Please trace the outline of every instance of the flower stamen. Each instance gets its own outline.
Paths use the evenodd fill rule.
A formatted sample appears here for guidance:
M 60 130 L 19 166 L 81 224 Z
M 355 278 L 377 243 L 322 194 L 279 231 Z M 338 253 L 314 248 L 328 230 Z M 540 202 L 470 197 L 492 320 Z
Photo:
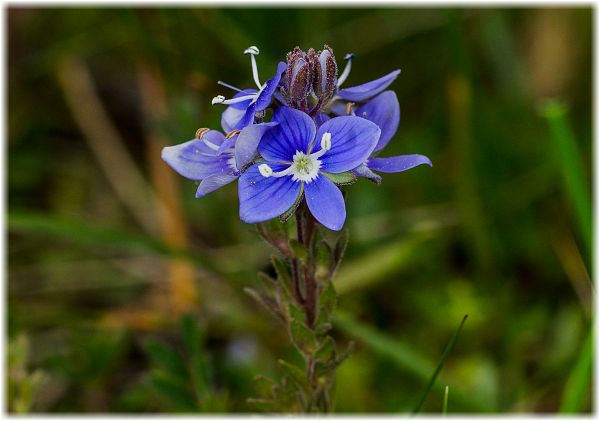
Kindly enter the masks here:
M 323 156 L 326 152 L 330 150 L 332 146 L 331 137 L 331 133 L 329 132 L 325 132 L 322 137 L 320 142 L 321 148 L 320 150 L 310 155 L 313 158 L 317 159 Z
M 226 139 L 230 139 L 241 132 L 240 130 L 234 130 L 230 132 L 226 135 Z
M 218 104 L 222 104 L 229 105 L 249 100 L 253 100 L 258 95 L 254 94 L 250 94 L 227 100 L 223 95 L 219 95 L 215 97 L 211 100 L 212 105 Z
M 244 52 L 245 55 L 250 53 L 252 67 L 253 75 L 254 80 L 259 90 L 262 89 L 262 85 L 260 82 L 258 75 L 258 71 L 255 56 L 259 54 L 259 50 L 256 46 L 252 46 L 247 48 Z
M 210 129 L 208 128 L 200 128 L 196 131 L 195 136 L 195 138 L 198 139 L 202 139 L 202 138 L 206 133 L 210 131 Z
M 222 81 L 217 81 L 217 84 L 221 85 L 228 88 L 238 92 L 241 92 L 242 90 L 238 88 L 226 83 Z
M 348 76 L 350 72 L 353 58 L 354 58 L 354 54 L 352 53 L 348 53 L 344 58 L 345 62 L 346 60 L 346 65 L 341 75 L 338 79 L 337 83 L 337 87 L 341 86 Z

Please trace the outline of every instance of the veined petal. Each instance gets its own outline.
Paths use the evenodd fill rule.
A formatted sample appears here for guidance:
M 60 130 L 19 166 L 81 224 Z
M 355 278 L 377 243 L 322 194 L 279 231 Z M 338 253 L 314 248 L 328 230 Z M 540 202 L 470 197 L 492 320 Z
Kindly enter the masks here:
M 181 144 L 163 148 L 161 155 L 162 159 L 181 175 L 192 180 L 199 180 L 215 174 L 227 174 L 229 170 L 223 158 L 219 156 L 201 140 L 194 139 Z
M 237 176 L 229 175 L 224 175 L 220 174 L 218 175 L 214 175 L 206 178 L 201 181 L 197 190 L 196 194 L 196 198 L 200 198 L 213 191 L 223 186 L 232 182 L 238 178 Z
M 362 164 L 351 171 L 359 177 L 363 177 L 368 179 L 380 185 L 382 177 L 370 170 L 365 163 Z
M 257 151 L 257 148 L 262 138 L 267 130 L 278 125 L 278 122 L 268 122 L 270 123 L 265 123 L 250 125 L 241 130 L 235 141 L 235 153 L 236 166 L 240 170 L 253 159 Z
M 433 166 L 429 158 L 423 155 L 415 154 L 410 155 L 402 155 L 384 158 L 370 158 L 367 162 L 368 167 L 373 170 L 386 173 L 390 173 L 401 172 L 415 167 L 424 164 L 431 166 Z
M 248 126 L 254 123 L 254 116 L 256 112 L 256 103 L 253 103 L 247 108 L 244 114 L 240 119 L 235 125 L 232 130 L 242 130 L 243 128 Z
M 261 111 L 265 109 L 270 105 L 272 96 L 273 96 L 281 79 L 282 74 L 286 69 L 288 65 L 284 62 L 279 62 L 276 71 L 275 76 L 267 81 L 264 88 L 260 93 L 256 101 L 256 111 Z
M 386 89 L 397 77 L 400 73 L 400 70 L 396 70 L 378 79 L 356 86 L 338 90 L 337 96 L 347 101 L 353 101 L 357 102 L 364 101 L 376 95 Z
M 350 170 L 355 168 L 361 164 L 369 157 L 378 141 L 380 133 L 379 127 L 375 124 L 365 119 L 353 116 L 334 117 L 320 126 L 316 136 L 317 144 L 326 132 L 331 134 L 331 149 L 326 152 L 320 159 L 322 163 L 321 170 L 327 172 L 338 173 Z
M 220 155 L 224 153 L 230 149 L 233 148 L 236 142 L 237 135 L 227 139 L 220 145 L 218 151 L 217 149 L 217 154 Z
M 339 231 L 345 222 L 346 212 L 343 196 L 339 188 L 331 181 L 321 174 L 317 178 L 304 186 L 306 200 L 308 207 L 315 218 L 324 226 L 332 230 Z
M 261 141 L 258 147 L 260 153 L 267 161 L 278 161 L 291 162 L 296 151 L 307 152 L 310 144 L 315 135 L 316 129 L 315 124 L 311 118 L 304 112 L 286 107 L 280 107 L 274 114 L 272 120 L 279 123 L 279 125 L 266 132 Z
M 221 125 L 224 132 L 228 133 L 234 130 L 246 115 L 247 109 L 240 109 L 234 108 L 234 106 L 230 104 L 221 115 Z
M 225 135 L 224 135 L 220 132 L 216 130 L 210 130 L 203 135 L 201 140 L 205 140 L 213 144 L 213 145 L 220 146 L 225 140 Z
M 378 142 L 374 150 L 376 152 L 384 148 L 389 142 L 395 134 L 398 128 L 400 121 L 400 106 L 396 95 L 393 91 L 389 90 L 378 95 L 356 110 L 356 116 L 363 117 L 379 126 L 381 130 L 381 134 Z
M 293 181 L 291 177 L 287 176 L 281 177 L 265 177 L 259 172 L 258 167 L 263 163 L 250 166 L 242 175 L 239 180 L 239 188 L 238 192 L 240 204 L 240 219 L 247 223 L 256 223 L 266 221 L 282 214 L 290 208 L 294 203 L 300 191 L 301 183 Z M 287 166 L 269 162 L 266 163 L 275 171 L 283 171 Z

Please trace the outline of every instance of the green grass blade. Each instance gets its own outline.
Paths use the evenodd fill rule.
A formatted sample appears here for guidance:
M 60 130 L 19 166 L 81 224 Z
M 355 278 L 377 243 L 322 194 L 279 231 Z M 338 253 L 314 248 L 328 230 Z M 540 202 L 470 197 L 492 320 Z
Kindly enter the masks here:
M 450 353 L 453 349 L 456 343 L 464 325 L 469 315 L 465 315 L 462 320 L 460 324 L 454 333 L 445 349 L 435 370 L 429 381 L 423 394 L 419 402 L 412 413 L 415 414 L 419 412 L 429 393 L 434 384 L 437 377 Z
M 449 392 L 449 387 L 450 386 L 446 385 L 444 391 L 443 403 L 442 408 L 442 414 L 445 416 L 447 413 L 448 398 Z
M 356 320 L 348 313 L 338 310 L 334 315 L 333 319 L 335 327 L 343 331 L 348 335 L 364 344 L 376 353 L 392 362 L 397 368 L 411 374 L 415 378 L 424 382 L 428 380 L 436 367 L 432 362 L 423 357 L 416 351 L 406 344 Z M 453 395 L 456 402 L 474 411 L 481 412 L 487 412 L 489 409 L 470 396 L 455 389 Z
M 218 272 L 215 265 L 206 257 L 198 253 L 185 250 L 175 250 L 159 240 L 151 237 L 127 232 L 109 227 L 68 219 L 31 212 L 12 211 L 8 213 L 7 223 L 9 231 L 27 235 L 44 236 L 86 246 L 106 246 L 112 248 L 142 251 L 164 256 L 185 258 L 213 271 Z
M 588 395 L 590 382 L 592 377 L 592 370 L 591 370 L 593 354 L 592 349 L 592 334 L 590 333 L 584 342 L 582 350 L 574 368 L 568 378 L 565 386 L 559 411 L 562 413 L 577 413 L 582 411 Z
M 584 175 L 581 158 L 577 148 L 577 143 L 566 119 L 567 110 L 563 104 L 553 100 L 547 102 L 542 108 L 541 113 L 548 122 L 556 158 L 564 179 L 566 191 L 572 203 L 575 214 L 587 252 L 591 253 L 592 233 L 592 207 L 590 193 Z

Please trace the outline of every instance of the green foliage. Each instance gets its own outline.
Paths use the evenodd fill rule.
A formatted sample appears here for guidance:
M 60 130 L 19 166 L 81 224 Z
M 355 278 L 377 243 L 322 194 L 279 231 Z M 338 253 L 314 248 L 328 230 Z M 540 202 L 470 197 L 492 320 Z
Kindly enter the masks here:
M 177 412 L 220 412 L 225 410 L 227 404 L 226 397 L 212 386 L 210 378 L 210 370 L 204 354 L 202 335 L 196 320 L 192 314 L 187 314 L 180 319 L 180 336 L 183 346 L 183 353 L 178 351 L 154 339 L 147 340 L 144 345 L 144 349 L 148 357 L 150 365 L 148 377 L 148 381 L 154 393 L 170 409 Z
M 7 388 L 8 396 L 8 408 L 9 412 L 20 414 L 24 414 L 32 412 L 35 408 L 35 402 L 42 388 L 47 381 L 47 376 L 41 369 L 31 370 L 29 366 L 30 354 L 30 343 L 28 339 L 25 335 L 21 335 L 11 340 L 8 345 L 8 365 L 9 367 Z

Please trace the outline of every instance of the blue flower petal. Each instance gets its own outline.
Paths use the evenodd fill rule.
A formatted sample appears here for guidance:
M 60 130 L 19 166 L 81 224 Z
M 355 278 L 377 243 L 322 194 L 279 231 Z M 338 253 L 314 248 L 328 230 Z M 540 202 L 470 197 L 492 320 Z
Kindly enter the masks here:
M 264 135 L 259 145 L 258 149 L 261 155 L 268 161 L 277 161 L 292 162 L 295 151 L 307 152 L 316 132 L 315 122 L 304 112 L 286 107 L 280 107 L 274 114 L 272 120 L 278 122 L 278 126 L 271 129 Z
M 368 82 L 364 84 L 344 89 L 340 89 L 336 95 L 344 100 L 357 102 L 364 101 L 376 95 L 386 89 L 397 77 L 400 73 L 400 70 L 396 70 L 378 79 Z
M 332 230 L 339 231 L 345 222 L 346 212 L 343 196 L 339 188 L 331 181 L 321 174 L 316 179 L 309 183 L 305 183 L 304 188 L 305 196 L 308 207 L 315 218 L 324 226 Z
M 239 180 L 239 188 L 238 192 L 240 204 L 240 219 L 247 223 L 254 223 L 263 222 L 281 215 L 293 205 L 300 192 L 301 183 L 293 181 L 291 176 L 277 177 L 265 177 L 260 174 L 258 167 L 261 163 L 250 166 L 242 175 Z M 275 171 L 281 171 L 288 166 L 267 162 L 268 165 Z
M 244 127 L 249 124 L 247 121 L 246 111 L 252 102 L 252 98 L 248 100 L 233 104 L 228 106 L 222 114 L 221 119 L 221 125 L 224 132 L 228 133 L 240 126 Z M 235 98 L 252 94 L 256 94 L 258 91 L 254 89 L 245 89 L 232 96 Z M 245 116 L 246 120 L 242 121 Z
M 341 100 L 336 100 L 334 101 L 333 101 L 330 107 L 330 112 L 338 116 L 342 116 L 347 115 L 346 110 L 346 102 L 345 102 Z
M 161 155 L 162 159 L 181 175 L 192 180 L 199 180 L 215 174 L 226 174 L 230 171 L 224 158 L 217 155 L 216 151 L 210 148 L 201 140 L 194 139 L 181 144 L 163 148 Z
M 379 151 L 385 147 L 396 133 L 400 122 L 400 106 L 396 94 L 392 91 L 385 91 L 363 105 L 356 110 L 357 117 L 363 117 L 375 123 L 381 130 L 381 134 L 378 142 L 373 152 Z
M 229 175 L 214 175 L 206 178 L 201 181 L 197 190 L 196 194 L 196 198 L 201 198 L 207 194 L 212 192 L 223 186 L 232 182 L 238 178 L 237 176 Z
M 273 127 L 278 125 L 277 121 L 268 123 L 256 124 L 245 127 L 238 135 L 235 141 L 235 159 L 237 168 L 241 170 L 246 165 L 253 159 L 257 151 L 257 148 L 266 131 Z
M 327 114 L 320 112 L 318 112 L 313 118 L 317 128 L 321 126 L 321 125 L 332 118 L 327 115 Z
M 370 158 L 367 162 L 368 167 L 373 170 L 386 173 L 390 173 L 401 172 L 415 167 L 424 164 L 431 166 L 433 166 L 429 158 L 423 155 L 415 154 L 410 155 L 402 155 L 385 158 Z
M 327 172 L 338 173 L 350 170 L 355 168 L 361 164 L 369 157 L 377 143 L 380 133 L 379 127 L 375 124 L 365 119 L 354 116 L 344 116 L 340 117 L 336 117 L 324 123 L 319 129 L 315 141 L 315 146 L 312 152 L 320 150 L 320 142 L 324 133 L 327 132 L 331 133 L 331 149 L 324 154 L 320 159 L 322 163 L 321 170 Z
M 382 179 L 382 177 L 372 171 L 364 164 L 364 163 L 351 171 L 359 177 L 363 177 L 375 182 L 375 183 L 380 184 Z
M 265 84 L 266 85 L 259 95 L 256 101 L 256 111 L 261 111 L 266 109 L 270 105 L 272 96 L 273 96 L 281 79 L 282 74 L 286 69 L 288 65 L 284 62 L 279 62 L 278 64 L 276 73 L 274 77 L 268 80 Z

